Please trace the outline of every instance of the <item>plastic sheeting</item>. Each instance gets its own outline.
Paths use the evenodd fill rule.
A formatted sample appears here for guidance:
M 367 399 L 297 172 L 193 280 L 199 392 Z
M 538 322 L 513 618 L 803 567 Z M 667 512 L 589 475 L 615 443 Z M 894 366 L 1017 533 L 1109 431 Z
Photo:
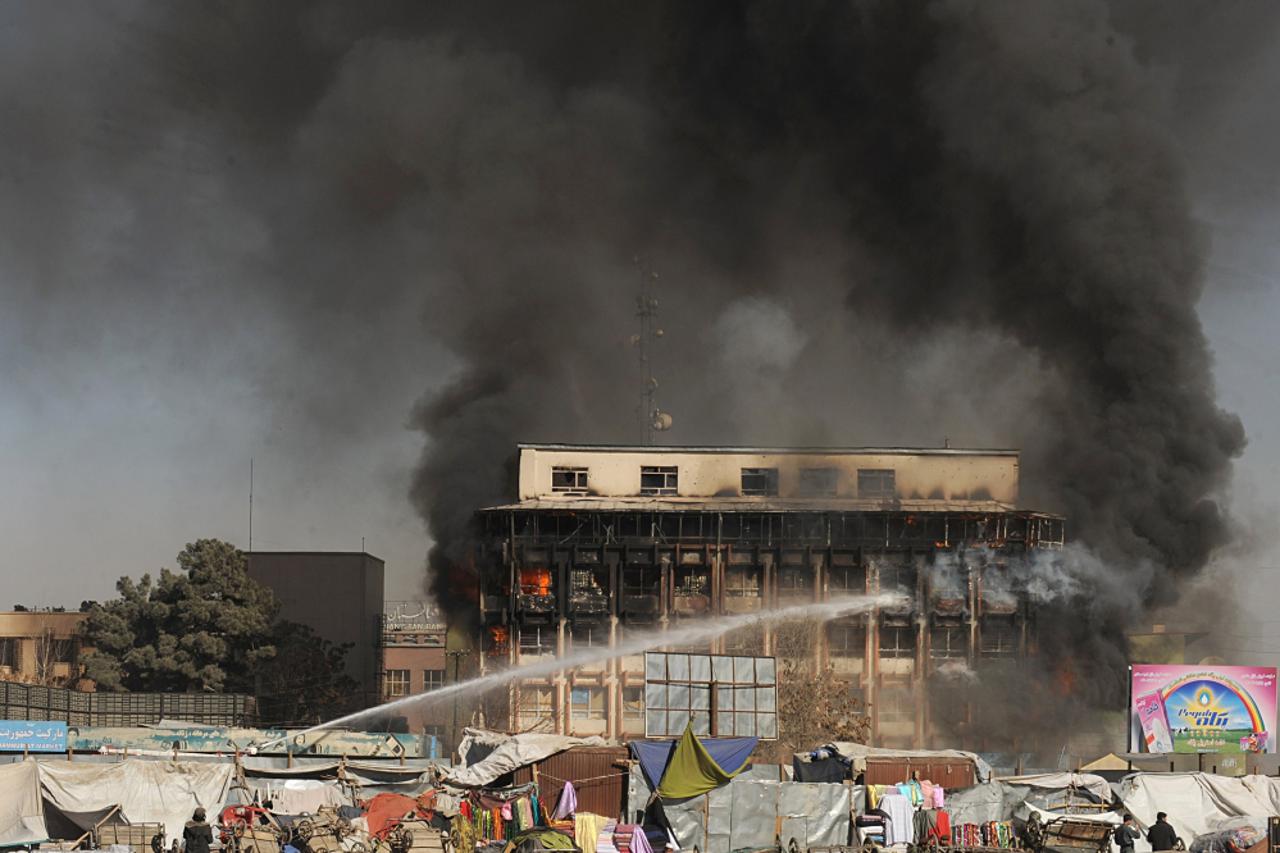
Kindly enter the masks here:
M 847 844 L 852 812 L 863 810 L 865 793 L 863 787 L 840 784 L 778 782 L 776 766 L 751 767 L 731 782 L 702 796 L 677 802 L 663 802 L 662 809 L 681 848 L 690 851 L 695 845 L 704 853 L 727 853 L 737 849 L 773 847 L 780 828 L 784 847 L 793 836 L 801 848 Z M 645 805 L 653 792 L 639 767 L 633 767 L 630 774 L 629 807 L 633 813 Z
M 1063 773 L 1046 773 L 1002 778 L 1001 782 L 1013 785 L 1023 785 L 1034 788 L 1049 790 L 1061 790 L 1071 788 L 1089 792 L 1101 802 L 1110 802 L 1112 798 L 1110 784 L 1106 779 L 1095 774 L 1061 772 Z
M 514 736 L 468 728 L 459 747 L 462 762 L 444 777 L 450 783 L 465 787 L 476 787 L 490 784 L 505 774 L 576 746 L 603 746 L 607 743 L 599 737 L 580 738 L 556 735 L 527 733 Z M 490 750 L 486 756 L 476 762 L 472 760 L 474 753 Z
M 222 805 L 234 770 L 231 762 L 219 764 L 136 760 L 107 764 L 71 763 L 39 763 L 40 786 L 43 796 L 61 811 L 70 814 L 96 811 L 119 804 L 121 818 L 131 823 L 164 823 L 169 838 L 180 838 L 183 826 L 197 807 L 203 807 L 214 815 Z
M 758 743 L 758 738 L 752 737 L 737 738 L 697 738 L 698 742 L 706 749 L 712 760 L 730 776 L 736 775 L 747 761 Z M 678 741 L 665 741 L 630 741 L 631 751 L 643 768 L 651 786 L 660 785 Z
M 44 820 L 40 791 L 38 765 L 31 760 L 0 767 L 0 847 L 6 847 L 38 843 L 49 839 Z
M 1257 775 L 1234 778 L 1201 773 L 1140 773 L 1125 778 L 1118 786 L 1119 794 L 1126 807 L 1145 829 L 1152 824 L 1158 811 L 1164 811 L 1178 835 L 1189 845 L 1197 836 L 1215 831 L 1230 817 L 1263 817 L 1280 813 L 1280 779 Z M 1135 846 L 1139 851 L 1150 850 L 1144 839 Z
M 855 771 L 865 770 L 867 758 L 906 758 L 951 760 L 955 761 L 968 760 L 974 763 L 976 779 L 981 783 L 992 779 L 992 772 L 989 764 L 976 753 L 960 750 L 902 750 L 872 747 L 862 744 L 847 742 L 835 742 L 831 744 L 841 755 L 851 759 Z M 795 758 L 802 760 L 807 760 L 808 753 L 796 753 Z

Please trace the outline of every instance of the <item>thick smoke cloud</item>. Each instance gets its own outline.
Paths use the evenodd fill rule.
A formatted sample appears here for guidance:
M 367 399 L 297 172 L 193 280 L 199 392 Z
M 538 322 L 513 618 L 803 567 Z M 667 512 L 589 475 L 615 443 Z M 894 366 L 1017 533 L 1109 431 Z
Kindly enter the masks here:
M 34 210 L 5 205 L 5 264 L 14 303 L 163 304 L 171 312 L 268 316 L 275 341 L 251 379 L 288 420 L 316 426 L 297 451 L 315 455 L 368 428 L 345 398 L 401 386 L 391 378 L 418 375 L 428 391 L 409 416 L 426 445 L 411 493 L 435 540 L 430 588 L 447 603 L 467 594 L 471 510 L 506 499 L 516 441 L 634 441 L 639 379 L 631 348 L 637 253 L 660 274 L 659 402 L 676 417 L 675 443 L 979 444 L 1024 448 L 1024 504 L 1069 515 L 1069 531 L 1144 604 L 1168 600 L 1230 534 L 1217 502 L 1245 438 L 1238 421 L 1215 405 L 1209 353 L 1196 314 L 1206 241 L 1190 217 L 1181 166 L 1168 129 L 1167 75 L 1148 69 L 1102 2 L 751 2 L 730 4 L 378 4 L 357 14 L 345 3 L 189 3 L 13 12 L 9 30 L 45 35 L 9 45 L 28 72 L 4 81 L 12 117 L 0 134 L 11 181 L 34 180 L 46 190 Z M 1123 661 L 1116 638 L 1124 615 L 1101 613 L 1089 627 L 1107 664 Z M 36 77 L 84 93 L 63 111 L 47 111 Z M 97 265 L 114 266 L 124 292 L 93 292 Z M 68 46 L 53 74 L 32 47 L 49 40 Z M 239 342 L 254 335 L 221 325 L 204 335 Z M 39 329 L 22 351 L 41 351 Z

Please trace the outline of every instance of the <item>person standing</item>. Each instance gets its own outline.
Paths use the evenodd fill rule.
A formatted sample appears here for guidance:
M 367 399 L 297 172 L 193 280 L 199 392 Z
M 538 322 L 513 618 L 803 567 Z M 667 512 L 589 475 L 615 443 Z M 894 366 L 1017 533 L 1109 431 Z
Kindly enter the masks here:
M 1136 828 L 1134 819 L 1132 815 L 1126 814 L 1121 825 L 1115 830 L 1115 838 L 1121 853 L 1134 853 L 1135 841 L 1141 837 L 1140 831 Z
M 1176 849 L 1178 838 L 1176 832 L 1167 821 L 1167 814 L 1163 812 L 1157 812 L 1155 823 L 1151 826 L 1147 834 L 1147 839 L 1151 846 L 1153 851 L 1166 851 Z
M 185 824 L 183 834 L 183 846 L 186 853 L 209 853 L 213 840 L 212 829 L 206 821 L 206 813 L 204 808 L 196 808 L 191 819 Z

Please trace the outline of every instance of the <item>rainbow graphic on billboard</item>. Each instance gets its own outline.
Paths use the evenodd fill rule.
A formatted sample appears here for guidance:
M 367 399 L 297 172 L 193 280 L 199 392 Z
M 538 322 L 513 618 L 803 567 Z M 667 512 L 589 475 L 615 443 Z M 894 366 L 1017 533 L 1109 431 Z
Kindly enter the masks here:
M 1275 668 L 1252 667 L 1163 665 L 1133 665 L 1131 669 L 1132 704 L 1131 715 L 1137 743 L 1146 751 L 1231 753 L 1250 752 L 1275 752 L 1277 746 L 1275 737 L 1277 672 Z

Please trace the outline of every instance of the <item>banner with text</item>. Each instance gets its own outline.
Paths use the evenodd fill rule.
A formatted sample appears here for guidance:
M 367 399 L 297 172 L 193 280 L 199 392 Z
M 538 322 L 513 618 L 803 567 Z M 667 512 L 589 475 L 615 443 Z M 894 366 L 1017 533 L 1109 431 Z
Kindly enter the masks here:
M 1209 753 L 1276 752 L 1277 669 L 1266 667 L 1183 665 L 1135 665 L 1131 666 L 1131 729 L 1135 737 L 1136 751 L 1156 753 Z
M 0 720 L 0 752 L 61 752 L 66 750 L 68 727 L 62 722 Z

